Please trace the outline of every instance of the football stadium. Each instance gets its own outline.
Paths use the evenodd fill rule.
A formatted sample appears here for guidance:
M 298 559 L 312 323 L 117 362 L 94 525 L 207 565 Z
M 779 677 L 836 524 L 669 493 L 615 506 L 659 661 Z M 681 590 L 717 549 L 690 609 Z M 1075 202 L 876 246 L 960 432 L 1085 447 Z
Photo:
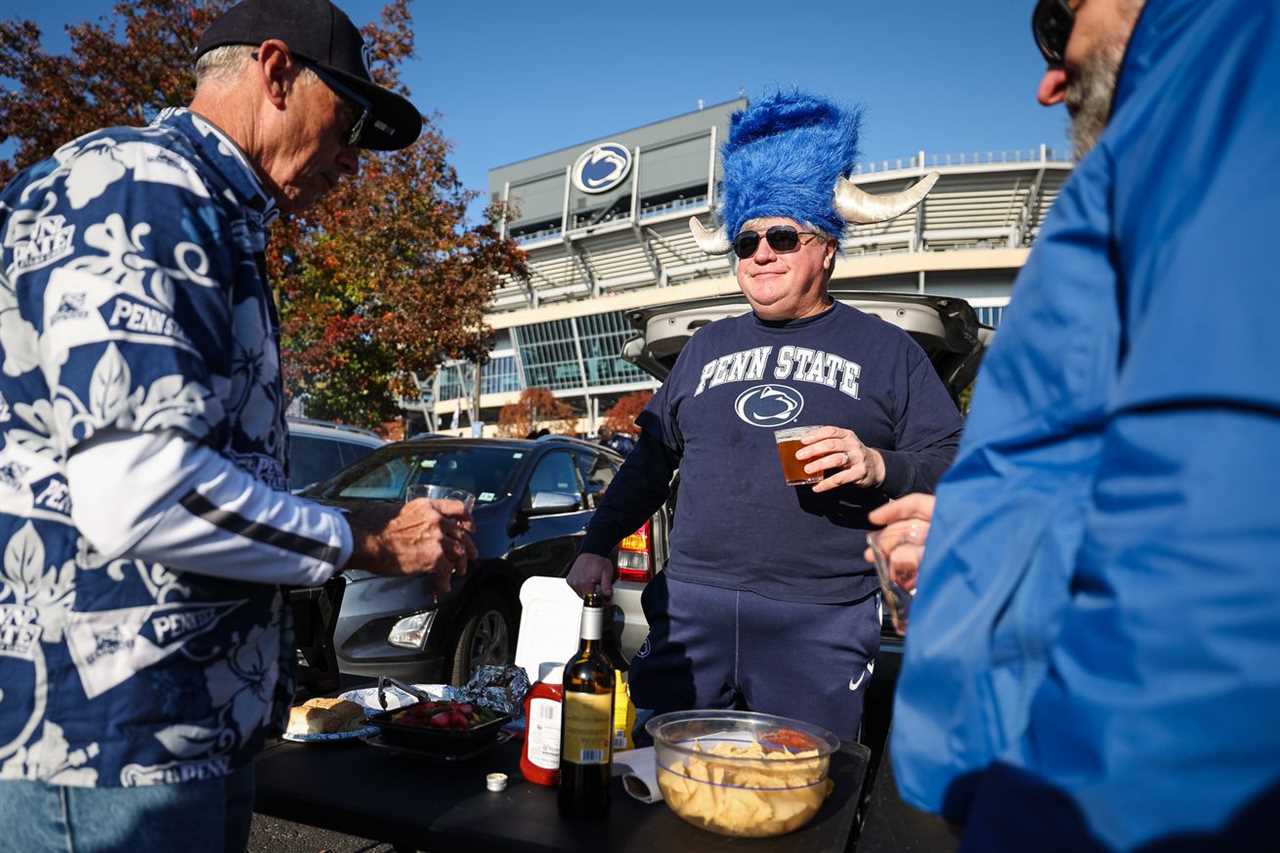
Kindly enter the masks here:
M 623 343 L 634 334 L 626 316 L 634 309 L 738 292 L 731 256 L 709 256 L 697 248 L 687 222 L 692 215 L 712 226 L 720 171 L 718 149 L 727 134 L 730 116 L 748 103 L 743 97 L 490 169 L 489 196 L 510 206 L 501 228 L 527 252 L 530 279 L 506 282 L 496 292 L 486 317 L 496 334 L 489 360 L 478 371 L 473 363 L 449 362 L 421 387 L 421 400 L 404 402 L 424 420 L 426 429 L 449 434 L 495 434 L 500 407 L 515 401 L 524 388 L 546 388 L 576 410 L 580 434 L 594 434 L 601 415 L 623 394 L 657 387 L 652 377 L 620 358 Z M 998 326 L 1017 273 L 1072 166 L 1067 152 L 1040 145 L 1020 149 L 958 153 L 911 152 L 895 159 L 860 164 L 851 179 L 863 189 L 876 194 L 903 190 L 931 170 L 942 176 L 923 204 L 890 222 L 847 229 L 831 282 L 865 291 L 914 293 L 965 298 L 984 324 Z

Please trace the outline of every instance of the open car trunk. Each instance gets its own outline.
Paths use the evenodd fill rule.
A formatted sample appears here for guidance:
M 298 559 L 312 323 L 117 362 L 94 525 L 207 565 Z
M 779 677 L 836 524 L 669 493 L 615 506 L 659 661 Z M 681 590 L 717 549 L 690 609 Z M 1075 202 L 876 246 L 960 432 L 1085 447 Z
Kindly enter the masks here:
M 972 307 L 962 298 L 895 293 L 874 293 L 836 285 L 829 290 L 832 297 L 850 306 L 878 317 L 908 332 L 924 349 L 952 397 L 958 401 L 959 395 L 973 380 L 993 329 L 980 324 Z M 660 380 L 665 380 L 684 345 L 699 328 L 713 321 L 746 313 L 751 308 L 743 295 L 738 293 L 680 303 L 647 307 L 629 312 L 629 320 L 639 334 L 624 345 L 622 357 Z

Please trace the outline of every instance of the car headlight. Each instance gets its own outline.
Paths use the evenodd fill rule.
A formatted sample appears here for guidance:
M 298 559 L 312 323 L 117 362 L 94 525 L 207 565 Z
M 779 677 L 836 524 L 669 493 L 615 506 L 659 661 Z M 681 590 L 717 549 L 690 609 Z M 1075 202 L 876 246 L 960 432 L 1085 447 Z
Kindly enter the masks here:
M 426 641 L 437 612 L 436 609 L 413 614 L 397 621 L 391 629 L 388 635 L 388 643 L 394 646 L 418 650 L 425 648 Z

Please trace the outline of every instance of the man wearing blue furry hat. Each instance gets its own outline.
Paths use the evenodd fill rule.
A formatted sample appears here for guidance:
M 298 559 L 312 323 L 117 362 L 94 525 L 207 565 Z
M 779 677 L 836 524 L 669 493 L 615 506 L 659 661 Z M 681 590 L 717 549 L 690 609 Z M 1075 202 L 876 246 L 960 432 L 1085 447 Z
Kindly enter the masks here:
M 703 327 L 687 344 L 667 380 L 638 419 L 642 435 L 595 513 L 567 582 L 581 595 L 597 587 L 611 595 L 613 548 L 666 501 L 675 469 L 681 474 L 669 564 L 642 596 L 651 632 L 631 667 L 631 691 L 637 706 L 661 711 L 745 706 L 819 723 L 847 740 L 858 737 L 863 697 L 879 646 L 879 599 L 874 571 L 861 557 L 869 510 L 896 496 L 933 488 L 955 453 L 961 426 L 960 416 L 922 349 L 897 327 L 833 301 L 826 291 L 845 224 L 891 220 L 918 204 L 935 177 L 893 196 L 868 196 L 847 180 L 857 155 L 859 114 L 819 98 L 792 92 L 769 97 L 734 115 L 723 155 L 722 231 L 710 232 L 694 219 L 690 225 L 705 251 L 736 253 L 738 284 L 753 310 Z M 779 468 L 774 431 L 786 427 L 809 428 L 797 456 L 819 483 L 788 487 Z

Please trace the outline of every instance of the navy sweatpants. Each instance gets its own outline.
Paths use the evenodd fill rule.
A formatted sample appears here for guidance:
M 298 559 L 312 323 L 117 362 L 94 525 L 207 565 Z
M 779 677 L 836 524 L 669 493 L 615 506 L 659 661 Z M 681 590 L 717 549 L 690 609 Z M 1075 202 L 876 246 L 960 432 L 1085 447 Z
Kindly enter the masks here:
M 678 581 L 662 573 L 648 584 L 641 601 L 649 624 L 649 635 L 630 666 L 631 694 L 636 706 L 661 712 L 692 709 L 728 709 L 740 703 L 752 710 L 801 719 L 827 728 L 842 739 L 855 740 L 859 732 L 864 697 L 878 651 L 880 623 L 878 592 L 853 603 L 813 604 L 778 601 L 749 592 Z

